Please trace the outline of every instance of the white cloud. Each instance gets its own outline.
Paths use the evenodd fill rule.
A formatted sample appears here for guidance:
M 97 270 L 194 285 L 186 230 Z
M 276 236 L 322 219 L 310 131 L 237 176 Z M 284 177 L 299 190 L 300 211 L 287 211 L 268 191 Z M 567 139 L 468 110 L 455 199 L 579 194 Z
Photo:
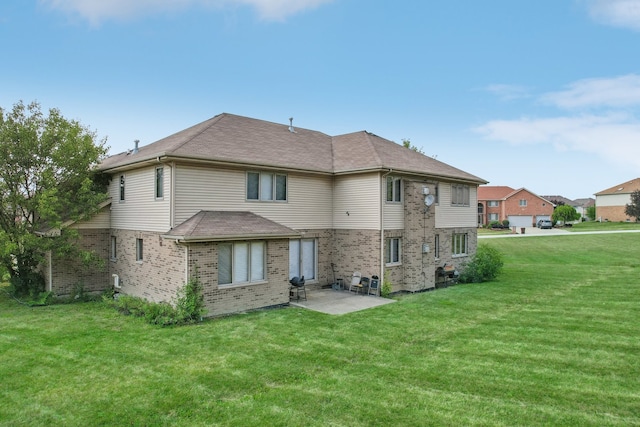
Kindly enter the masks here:
M 71 14 L 78 15 L 95 25 L 107 20 L 126 20 L 159 13 L 173 12 L 193 7 L 221 7 L 239 5 L 252 6 L 263 20 L 283 20 L 287 17 L 305 10 L 314 8 L 334 0 L 40 0 L 40 4 Z
M 608 107 L 626 107 L 640 105 L 640 76 L 633 74 L 612 78 L 588 79 L 580 80 L 569 85 L 567 89 L 562 91 L 545 94 L 540 99 L 544 102 L 553 104 L 559 107 L 568 109 L 579 108 Z
M 502 84 L 493 84 L 486 87 L 485 89 L 499 97 L 501 99 L 507 101 L 517 99 L 526 98 L 530 96 L 529 89 L 523 86 L 516 85 Z
M 632 29 L 640 31 L 640 0 L 586 0 L 587 6 L 590 14 L 593 19 L 597 21 L 608 25 Z
M 612 113 L 607 115 L 588 115 L 576 117 L 534 118 L 523 118 L 515 120 L 496 120 L 490 121 L 473 130 L 483 135 L 486 139 L 507 142 L 514 145 L 533 144 L 550 145 L 557 151 L 576 151 L 592 153 L 614 164 L 625 165 L 640 168 L 640 121 L 632 115 Z

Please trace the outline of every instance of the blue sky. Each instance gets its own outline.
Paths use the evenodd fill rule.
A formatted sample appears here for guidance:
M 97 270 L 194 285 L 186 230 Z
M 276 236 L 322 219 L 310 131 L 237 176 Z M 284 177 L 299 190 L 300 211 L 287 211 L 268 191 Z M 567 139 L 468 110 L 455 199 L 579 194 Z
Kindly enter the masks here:
M 490 181 L 490 185 L 522 186 L 540 195 L 561 195 L 575 200 L 640 176 L 640 0 L 449 0 L 443 1 L 311 0 L 4 0 L 0 5 L 0 38 L 3 42 L 0 71 L 0 108 L 9 109 L 18 101 L 39 101 L 44 108 L 58 107 L 66 118 L 75 118 L 107 140 L 113 154 L 131 148 L 135 139 L 147 144 L 223 112 L 288 124 L 288 117 L 294 117 L 294 125 L 334 135 L 365 130 L 397 142 L 407 138 L 428 155 Z

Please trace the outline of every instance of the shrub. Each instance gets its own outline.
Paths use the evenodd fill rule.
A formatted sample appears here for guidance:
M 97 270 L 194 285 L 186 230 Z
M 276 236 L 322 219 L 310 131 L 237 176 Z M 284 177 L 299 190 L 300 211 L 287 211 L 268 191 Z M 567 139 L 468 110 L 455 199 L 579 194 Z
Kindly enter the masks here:
M 206 311 L 204 305 L 204 301 L 202 285 L 196 275 L 178 291 L 176 305 L 177 317 L 180 323 L 192 323 L 201 321 Z
M 202 286 L 198 279 L 194 278 L 178 290 L 177 299 L 174 305 L 165 302 L 157 303 L 149 302 L 142 298 L 126 295 L 119 295 L 115 297 L 113 294 L 105 293 L 103 299 L 107 305 L 113 307 L 122 314 L 140 317 L 144 317 L 148 323 L 166 326 L 193 323 L 201 321 L 206 311 L 204 307 L 204 300 L 202 292 Z
M 387 297 L 391 294 L 392 286 L 390 279 L 390 274 L 388 270 L 384 272 L 383 281 L 381 289 L 381 296 L 386 298 Z
M 509 225 L 510 223 L 508 219 L 504 219 L 502 222 L 503 228 L 509 228 Z
M 495 279 L 499 274 L 504 264 L 502 254 L 496 249 L 485 244 L 480 244 L 475 254 L 468 263 L 463 265 L 459 280 L 462 283 L 479 283 Z

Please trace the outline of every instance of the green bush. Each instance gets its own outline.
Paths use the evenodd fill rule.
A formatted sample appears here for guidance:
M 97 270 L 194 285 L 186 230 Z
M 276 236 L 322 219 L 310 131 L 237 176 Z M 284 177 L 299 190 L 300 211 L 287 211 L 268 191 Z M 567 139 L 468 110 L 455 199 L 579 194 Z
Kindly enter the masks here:
M 505 228 L 509 228 L 509 225 L 510 223 L 508 219 L 504 219 L 502 222 L 503 227 Z
M 485 244 L 480 244 L 469 262 L 463 265 L 459 280 L 462 283 L 479 283 L 494 280 L 499 274 L 504 264 L 502 254 L 496 249 Z
M 107 304 L 123 314 L 144 317 L 147 322 L 151 324 L 155 324 L 164 326 L 194 323 L 201 321 L 206 311 L 204 305 L 204 300 L 202 292 L 202 286 L 198 279 L 194 278 L 178 290 L 175 306 L 165 302 L 157 303 L 149 302 L 142 298 L 126 295 L 119 295 L 115 298 L 113 294 L 106 293 L 102 298 Z
M 392 290 L 392 286 L 390 278 L 390 274 L 388 270 L 384 272 L 383 281 L 381 289 L 381 296 L 386 298 L 390 295 Z

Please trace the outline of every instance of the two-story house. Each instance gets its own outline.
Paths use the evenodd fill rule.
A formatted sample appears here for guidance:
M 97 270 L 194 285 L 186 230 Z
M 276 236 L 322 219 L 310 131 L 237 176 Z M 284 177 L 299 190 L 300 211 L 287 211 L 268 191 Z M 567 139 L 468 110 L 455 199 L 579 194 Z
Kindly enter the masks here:
M 106 275 L 119 292 L 143 297 L 153 301 L 172 301 L 178 288 L 196 274 L 204 285 L 205 302 L 211 316 L 289 303 L 289 278 L 304 275 L 307 285 L 322 286 L 332 282 L 334 270 L 337 276 L 347 278 L 356 270 L 367 276 L 388 274 L 394 291 L 415 292 L 435 287 L 436 269 L 446 263 L 459 267 L 476 249 L 477 186 L 487 181 L 365 131 L 338 136 L 225 113 L 148 145 L 106 158 L 99 168 L 112 177 L 109 189 L 111 201 L 94 220 L 73 227 L 92 230 L 87 234 L 106 244 L 108 258 Z M 47 288 L 59 292 L 70 287 L 70 278 L 59 279 L 63 263 L 50 263 Z
M 595 203 L 596 207 L 596 219 L 600 221 L 611 221 L 626 222 L 635 221 L 635 218 L 629 217 L 626 213 L 626 205 L 631 204 L 631 195 L 636 191 L 640 191 L 640 177 L 626 182 L 619 184 L 607 189 L 595 193 L 596 199 Z
M 478 190 L 478 226 L 489 224 L 494 221 L 500 221 L 509 220 L 509 225 L 513 227 L 526 227 L 535 226 L 538 220 L 546 219 L 550 219 L 553 213 L 554 207 L 553 203 L 524 188 L 516 189 L 506 186 L 493 186 L 481 185 Z

